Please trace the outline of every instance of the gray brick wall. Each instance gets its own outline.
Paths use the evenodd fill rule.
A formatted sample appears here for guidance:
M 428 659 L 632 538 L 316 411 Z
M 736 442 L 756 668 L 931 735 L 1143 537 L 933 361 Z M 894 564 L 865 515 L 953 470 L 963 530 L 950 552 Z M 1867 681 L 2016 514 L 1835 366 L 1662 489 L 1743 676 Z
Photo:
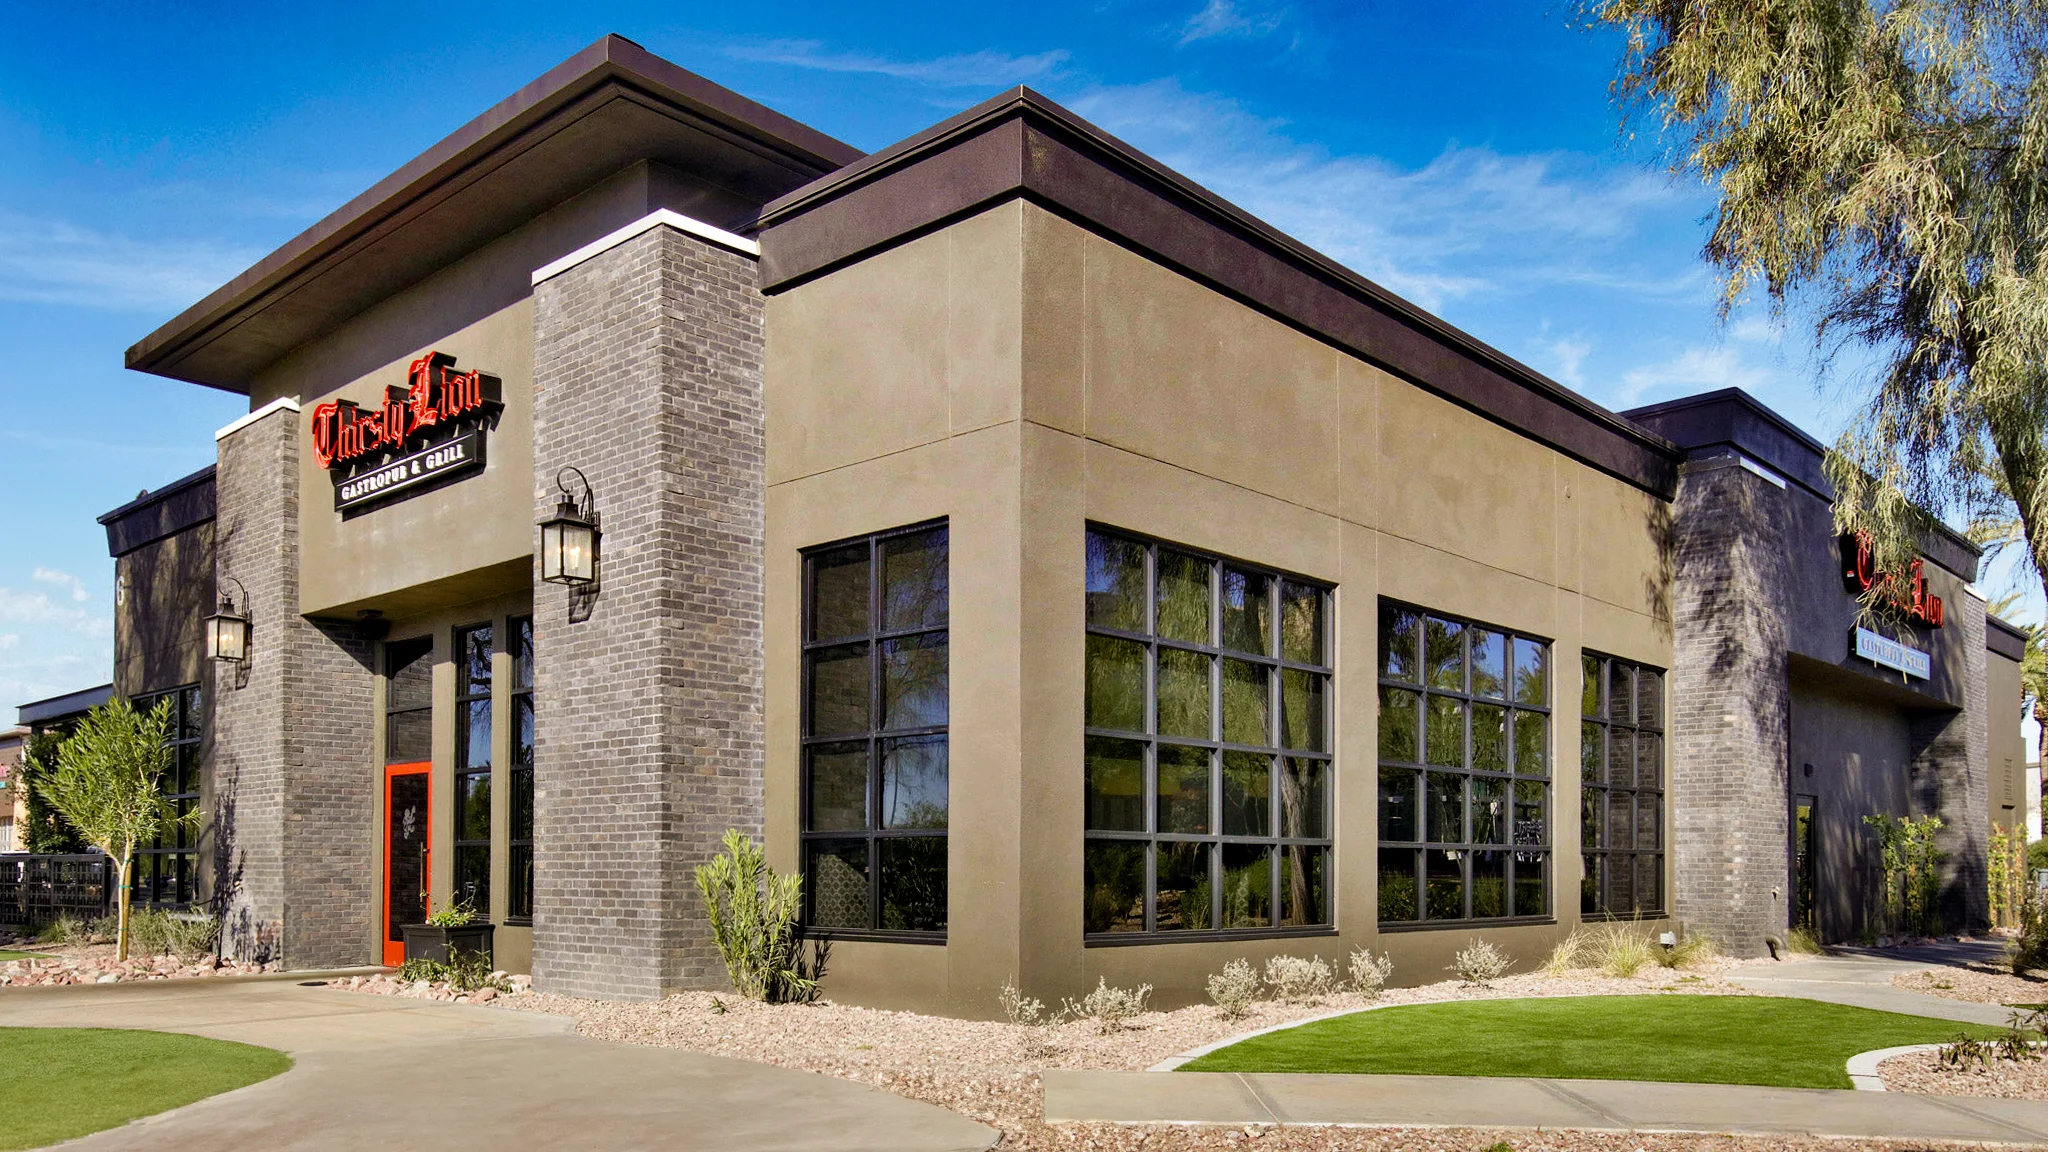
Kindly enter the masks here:
M 247 667 L 214 664 L 211 796 L 216 889 L 225 912 L 224 947 L 228 954 L 310 968 L 374 960 L 373 687 L 370 647 L 352 627 L 309 622 L 298 614 L 299 414 L 279 410 L 219 441 L 216 574 L 220 587 L 234 589 L 230 576 L 247 590 L 253 625 Z
M 1988 735 L 1984 718 L 1988 704 L 1984 640 L 1986 609 L 1984 602 L 1965 592 L 1949 602 L 1946 623 L 1966 661 L 1961 677 L 1965 707 L 1962 712 L 1921 714 L 1910 723 L 1913 757 L 1910 766 L 1914 816 L 1937 815 L 1943 822 L 1935 844 L 1943 854 L 1943 921 L 1948 928 L 1975 931 L 1989 927 L 1987 867 L 1990 816 Z
M 1787 922 L 1787 753 L 1789 702 L 1786 623 L 1782 615 L 1790 590 L 1787 493 L 1728 460 L 1699 460 L 1688 463 L 1680 481 L 1675 517 L 1675 648 L 1671 699 L 1673 822 L 1671 852 L 1676 915 L 1693 928 L 1704 930 L 1737 955 L 1762 954 L 1765 936 L 1783 936 Z
M 761 388 L 762 305 L 754 260 L 668 228 L 659 227 L 539 285 L 535 290 L 534 443 L 537 516 L 553 513 L 557 469 L 573 464 L 590 478 L 602 523 L 600 590 L 585 619 L 572 623 L 565 591 L 536 581 L 536 873 L 533 962 L 536 985 L 550 992 L 647 999 L 681 988 L 723 985 L 724 969 L 708 939 L 691 876 L 729 826 L 759 835 L 762 803 L 761 626 L 764 476 Z

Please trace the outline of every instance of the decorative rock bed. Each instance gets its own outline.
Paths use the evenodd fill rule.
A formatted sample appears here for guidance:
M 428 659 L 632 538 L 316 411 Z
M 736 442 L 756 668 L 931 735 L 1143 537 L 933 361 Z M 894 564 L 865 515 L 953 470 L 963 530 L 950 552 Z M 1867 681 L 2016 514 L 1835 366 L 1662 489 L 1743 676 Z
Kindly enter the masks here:
M 344 991 L 459 1003 L 484 1004 L 527 993 L 531 985 L 531 977 L 527 975 L 509 975 L 503 972 L 493 972 L 492 983 L 502 983 L 510 990 L 502 992 L 496 987 L 489 986 L 467 991 L 459 991 L 446 981 L 405 981 L 392 974 L 357 976 L 329 981 L 328 986 Z
M 0 963 L 0 987 L 54 986 L 254 975 L 279 971 L 277 962 L 258 964 L 222 961 L 210 956 L 187 962 L 176 956 L 132 957 L 126 961 L 114 960 L 111 948 L 100 956 L 55 955 L 25 960 L 13 960 Z

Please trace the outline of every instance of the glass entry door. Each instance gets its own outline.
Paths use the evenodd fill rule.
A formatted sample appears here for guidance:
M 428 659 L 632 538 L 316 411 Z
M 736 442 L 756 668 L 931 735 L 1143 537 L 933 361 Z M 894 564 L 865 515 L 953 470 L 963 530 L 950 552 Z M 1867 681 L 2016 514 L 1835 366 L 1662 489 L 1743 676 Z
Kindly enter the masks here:
M 397 966 L 406 959 L 401 926 L 423 922 L 428 911 L 427 888 L 430 876 L 429 809 L 430 763 L 388 765 L 385 771 L 385 871 L 383 964 Z
M 1815 909 L 1815 870 L 1818 861 L 1816 812 L 1817 798 L 1810 795 L 1796 795 L 1794 804 L 1793 837 L 1794 904 L 1790 923 L 1817 933 L 1819 929 Z

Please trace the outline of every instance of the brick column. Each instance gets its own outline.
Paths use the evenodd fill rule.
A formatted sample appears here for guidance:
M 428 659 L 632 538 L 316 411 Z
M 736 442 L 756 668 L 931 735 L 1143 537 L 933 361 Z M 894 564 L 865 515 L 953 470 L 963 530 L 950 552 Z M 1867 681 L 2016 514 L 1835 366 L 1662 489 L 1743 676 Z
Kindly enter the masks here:
M 1787 627 L 1782 613 L 1790 591 L 1786 543 L 1787 493 L 1728 459 L 1689 461 L 1680 482 L 1675 511 L 1676 576 L 1671 779 L 1675 811 L 1670 848 L 1677 916 L 1740 956 L 1761 954 L 1767 935 L 1782 939 L 1787 927 L 1787 769 L 1789 710 Z
M 238 958 L 282 961 L 303 968 L 374 962 L 375 934 L 372 729 L 375 703 L 370 647 L 353 628 L 309 621 L 298 614 L 299 496 L 298 413 L 280 408 L 218 441 L 216 579 L 222 589 L 246 588 L 252 624 L 247 666 L 214 665 L 211 780 L 215 889 L 224 913 L 223 951 Z
M 1910 769 L 1914 816 L 1937 815 L 1944 824 L 1936 836 L 1936 847 L 1946 855 L 1943 865 L 1942 921 L 1949 930 L 1979 931 L 1989 927 L 1987 879 L 1990 808 L 1988 781 L 1988 734 L 1984 719 L 1988 700 L 1985 660 L 1986 603 L 1966 591 L 1949 602 L 1946 626 L 1954 631 L 1949 640 L 1965 655 L 1959 678 L 1965 699 L 1962 712 L 1920 714 L 1909 724 L 1913 753 Z
M 704 929 L 692 874 L 729 826 L 759 836 L 762 804 L 761 623 L 764 474 L 761 393 L 762 304 L 754 259 L 661 225 L 544 282 L 535 288 L 535 464 L 537 517 L 553 513 L 557 469 L 572 464 L 589 476 L 602 522 L 600 592 L 581 621 L 572 621 L 566 592 L 536 582 L 536 873 L 533 970 L 537 986 L 550 992 L 650 999 L 680 988 L 724 985 L 724 968 Z

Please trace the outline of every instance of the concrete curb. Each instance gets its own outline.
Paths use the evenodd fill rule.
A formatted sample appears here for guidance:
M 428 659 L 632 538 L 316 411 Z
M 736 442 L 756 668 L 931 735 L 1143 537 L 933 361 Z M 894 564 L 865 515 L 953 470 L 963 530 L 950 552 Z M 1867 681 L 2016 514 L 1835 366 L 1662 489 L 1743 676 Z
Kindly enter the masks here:
M 1856 1091 L 1887 1092 L 1878 1074 L 1880 1064 L 1891 1057 L 1927 1051 L 1939 1050 L 1944 1044 L 1920 1044 L 1893 1047 L 1865 1052 L 1851 1056 L 1847 1062 L 1846 1069 Z
M 102 992 L 143 987 L 171 989 L 230 984 L 293 981 L 328 981 L 356 976 L 367 976 L 395 971 L 389 967 L 367 966 L 351 968 L 291 971 L 210 977 L 181 977 L 158 980 L 141 979 L 119 981 L 103 984 L 33 985 L 0 987 L 0 996 L 32 994 L 63 990 L 69 991 L 90 990 Z

